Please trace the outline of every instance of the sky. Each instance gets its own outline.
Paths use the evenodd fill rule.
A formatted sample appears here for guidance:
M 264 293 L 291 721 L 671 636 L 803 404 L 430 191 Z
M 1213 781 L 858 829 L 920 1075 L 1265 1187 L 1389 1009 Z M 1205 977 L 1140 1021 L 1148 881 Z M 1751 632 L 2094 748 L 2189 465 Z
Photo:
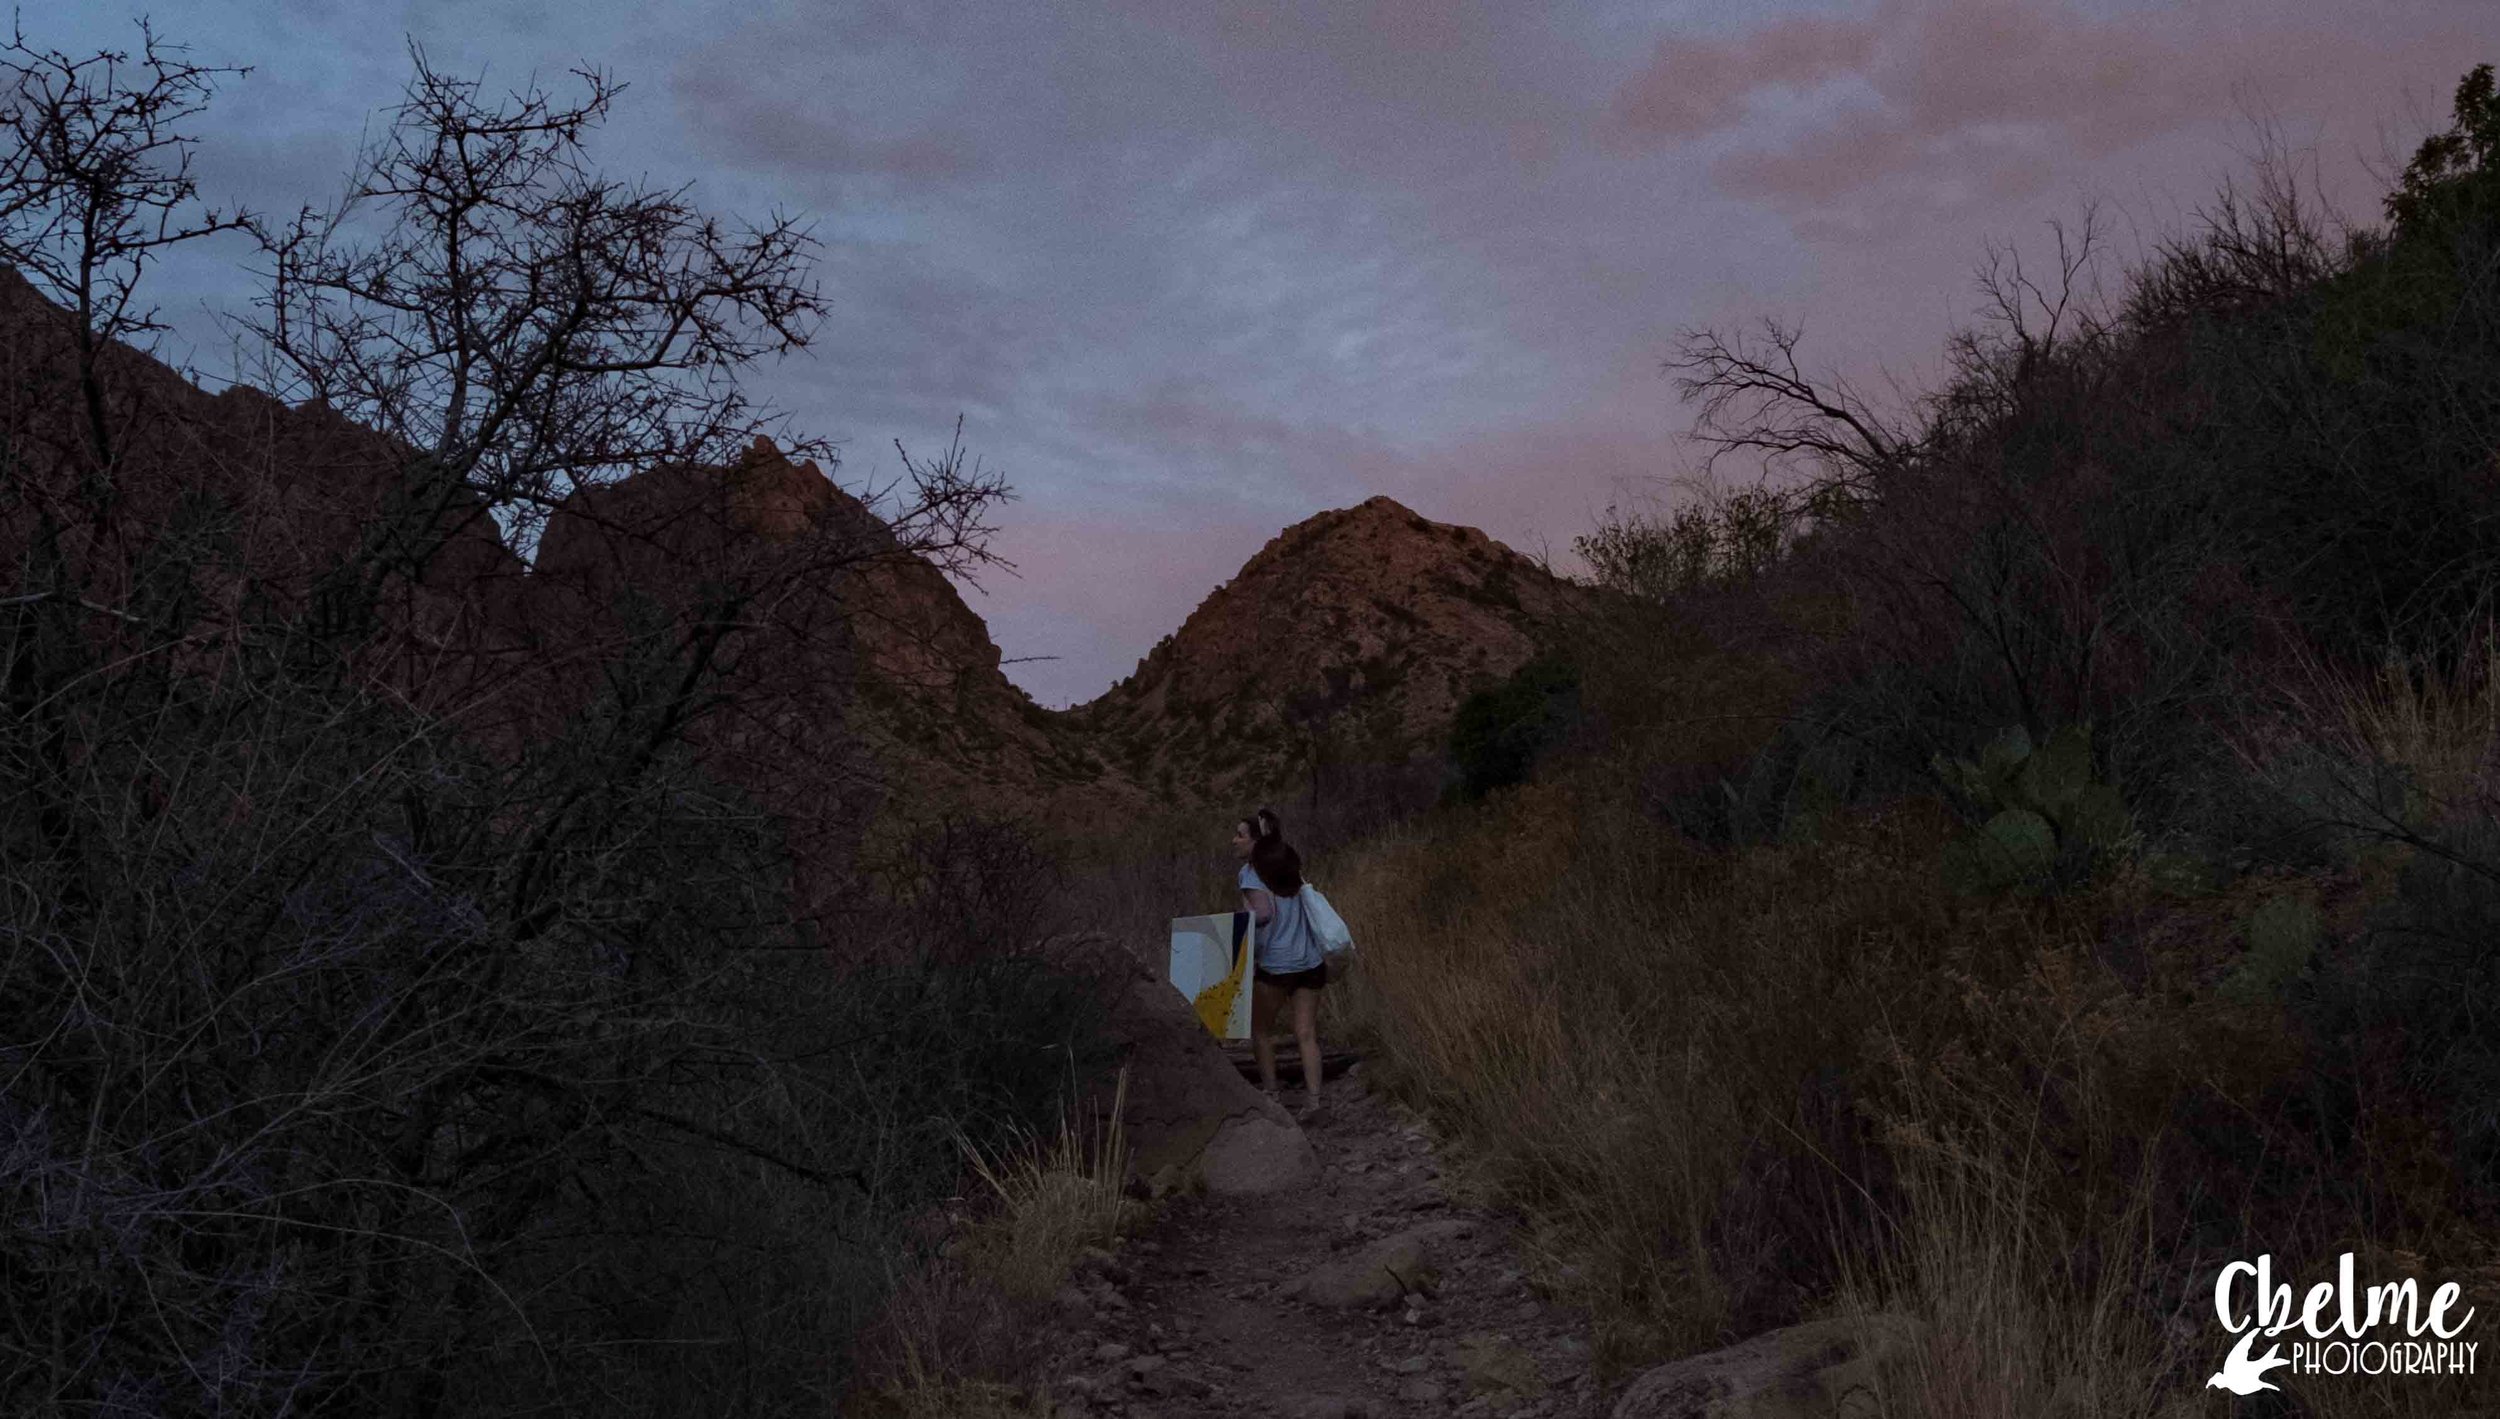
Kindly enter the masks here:
M 1974 275 L 1992 244 L 2043 257 L 2050 227 L 2098 203 L 2120 263 L 2181 232 L 2272 136 L 2331 203 L 2363 222 L 2472 63 L 2500 59 L 2500 6 L 2488 0 L 1702 0 L 1552 5 L 1421 0 L 987 0 L 520 3 L 468 0 L 189 0 L 152 11 L 158 31 L 203 62 L 251 66 L 194 125 L 204 193 L 274 213 L 334 198 L 360 141 L 406 82 L 412 42 L 440 69 L 506 89 L 594 65 L 627 84 L 591 153 L 610 174 L 688 183 L 711 210 L 812 219 L 830 317 L 808 350 L 753 373 L 753 387 L 808 431 L 840 440 L 846 485 L 893 478 L 898 440 L 917 456 L 942 450 L 960 417 L 965 447 L 1014 486 L 993 548 L 1016 567 L 967 589 L 1019 684 L 1054 707 L 1099 695 L 1282 526 L 1380 493 L 1570 567 L 1570 543 L 1609 508 L 1670 502 L 1700 460 L 1664 365 L 1685 329 L 1801 322 L 1807 368 L 1877 397 L 1933 386 L 1948 333 L 1979 316 Z M 213 370 L 222 356 L 215 312 L 249 300 L 248 250 L 203 248 L 168 266 L 154 292 L 176 324 L 170 353 Z M 76 0 L 21 16 L 30 42 L 73 51 L 133 43 L 144 6 Z

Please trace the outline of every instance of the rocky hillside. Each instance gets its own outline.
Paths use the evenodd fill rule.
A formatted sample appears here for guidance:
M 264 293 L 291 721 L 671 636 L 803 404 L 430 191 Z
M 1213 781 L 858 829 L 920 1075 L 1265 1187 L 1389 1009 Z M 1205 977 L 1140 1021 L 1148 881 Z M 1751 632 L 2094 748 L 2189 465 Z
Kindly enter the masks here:
M 1306 792 L 1313 778 L 1344 783 L 1352 772 L 1436 757 L 1460 701 L 1528 661 L 1573 598 L 1571 586 L 1476 529 L 1430 522 L 1386 496 L 1315 516 L 1278 534 L 1109 692 L 1068 712 L 1045 711 L 1006 678 L 985 625 L 939 571 L 908 556 L 852 561 L 879 532 L 872 516 L 809 463 L 793 464 L 761 442 L 734 468 L 712 472 L 657 471 L 580 497 L 550 527 L 537 569 L 541 577 L 585 577 L 593 560 L 644 589 L 715 575 L 729 562 L 831 530 L 845 565 L 816 578 L 818 615 L 841 632 L 795 627 L 783 652 L 765 657 L 776 675 L 808 681 L 790 737 L 818 735 L 832 717 L 874 752 L 888 783 L 921 810 L 957 807 L 1109 823 L 1150 804 L 1189 809 Z M 762 762 L 743 778 L 770 780 Z
M 1123 681 L 1067 716 L 1099 753 L 1166 802 L 1224 801 L 1305 787 L 1334 767 L 1396 765 L 1439 750 L 1457 705 L 1473 690 L 1506 675 L 1536 654 L 1541 634 L 1569 610 L 1573 589 L 1536 563 L 1472 528 L 1433 523 L 1385 496 L 1352 508 L 1321 513 L 1281 532 L 1206 600 Z
M 809 613 L 842 629 L 793 628 L 789 654 L 766 656 L 776 674 L 810 682 L 791 735 L 806 740 L 833 718 L 875 753 L 886 781 L 920 809 L 957 807 L 1109 823 L 1151 803 L 1190 810 L 1256 796 L 1291 796 L 1348 771 L 1432 758 L 1461 699 L 1526 662 L 1573 597 L 1569 585 L 1476 529 L 1433 523 L 1386 497 L 1315 516 L 1280 533 L 1109 692 L 1068 712 L 1045 711 L 1005 678 L 985 625 L 938 570 L 907 556 L 857 560 L 857 548 L 879 532 L 872 516 L 809 463 L 793 464 L 761 442 L 733 469 L 656 472 L 581 496 L 549 526 L 539 576 L 594 580 L 601 598 L 628 582 L 645 590 L 711 576 L 735 561 L 831 531 L 845 565 L 812 580 L 821 596 Z
M 723 469 L 660 469 L 572 495 L 549 523 L 532 575 L 542 604 L 579 603 L 539 618 L 560 629 L 600 617 L 632 594 L 667 603 L 748 582 L 776 588 L 756 603 L 758 627 L 725 669 L 727 731 L 709 745 L 714 763 L 765 800 L 822 805 L 832 795 L 902 801 L 921 813 L 961 809 L 1066 813 L 1134 807 L 1138 792 L 1062 723 L 1007 680 L 985 625 L 935 566 L 898 549 L 884 524 L 809 461 L 795 463 L 760 438 L 735 464 Z M 799 766 L 849 760 L 849 772 L 824 781 Z

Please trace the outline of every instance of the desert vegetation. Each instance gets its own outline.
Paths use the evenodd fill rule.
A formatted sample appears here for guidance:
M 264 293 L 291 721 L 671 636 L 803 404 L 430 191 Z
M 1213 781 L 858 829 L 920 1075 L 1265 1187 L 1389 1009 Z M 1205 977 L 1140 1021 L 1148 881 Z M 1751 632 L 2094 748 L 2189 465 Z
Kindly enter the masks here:
M 1569 650 L 1469 704 L 1454 748 L 1481 803 L 1451 806 L 1372 841 L 1338 891 L 1370 933 L 1347 1018 L 1395 1068 L 1397 1087 L 1454 1124 L 1543 1231 L 1549 1284 L 1581 1298 L 1621 1370 L 1814 1315 L 1890 1307 L 1933 1322 L 1894 1412 L 1923 1415 L 2222 1413 L 2212 1283 L 2227 1261 L 2271 1252 L 2280 1275 L 2325 1276 L 2348 1250 L 2367 1272 L 2456 1280 L 2485 1317 L 2500 1300 L 2493 995 L 2500 483 L 2500 103 L 2487 65 L 2458 85 L 2450 126 L 2420 146 L 2374 225 L 2335 225 L 2281 161 L 2215 198 L 2197 228 L 2116 269 L 2097 214 L 2059 229 L 2048 262 L 1992 254 L 1987 319 L 1955 341 L 1945 386 L 1895 413 L 1808 376 L 1792 329 L 1692 333 L 1670 366 L 1715 448 L 1771 462 L 1773 477 L 1667 515 L 1615 514 L 1580 543 L 1606 601 L 1571 631 Z M 2291 1413 L 2451 1413 L 2492 1404 L 2489 1374 L 2466 1380 L 2289 1380 Z
M 741 501 L 814 445 L 747 401 L 738 371 L 810 340 L 824 311 L 795 221 L 743 225 L 595 168 L 587 144 L 619 91 L 604 74 L 500 96 L 412 57 L 412 78 L 337 202 L 284 219 L 208 207 L 191 179 L 189 125 L 230 77 L 148 32 L 132 52 L 65 55 L 19 37 L 0 50 L 0 247 L 6 326 L 0 382 L 0 1102 L 0 1408 L 10 1413 L 824 1413 L 862 1385 L 861 1341 L 946 1228 L 974 1159 L 1015 1216 L 1043 1217 L 1000 1265 L 1026 1283 L 1104 1214 L 1090 1194 L 1100 1142 L 1044 1154 L 1072 1087 L 1096 1070 L 1090 983 L 1037 956 L 1030 845 L 1007 825 L 950 821 L 868 837 L 878 773 L 841 730 L 841 707 L 874 674 L 825 600 L 898 562 L 977 563 L 1000 483 L 952 453 L 865 497 L 876 517 Z M 233 327 L 259 384 L 209 396 L 151 357 L 150 271 L 182 243 L 237 242 L 266 285 Z
M 963 682 L 917 635 L 910 588 L 983 565 L 1003 483 L 954 447 L 852 497 L 818 475 L 832 448 L 751 401 L 740 373 L 822 335 L 804 223 L 738 221 L 599 168 L 592 140 L 622 88 L 604 73 L 500 95 L 412 56 L 408 86 L 334 201 L 278 217 L 203 201 L 189 130 L 231 77 L 144 30 L 129 53 L 0 46 L 0 1186 L 0 1409 L 10 1413 L 1029 1413 L 1037 1321 L 1081 1262 L 1134 1221 L 1099 984 L 1062 945 L 1078 930 L 1154 953 L 1169 916 L 1230 900 L 1224 805 L 1171 801 L 1193 775 L 1280 805 L 1364 944 L 1336 1008 L 1383 1085 L 1439 1118 L 1535 1230 L 1542 1286 L 1587 1308 L 1611 1375 L 1805 1317 L 1887 1309 L 1931 1322 L 1893 1407 L 1904 1416 L 2195 1413 L 2219 1353 L 2212 1278 L 2231 1259 L 2455 1281 L 2500 1316 L 2500 827 L 2500 94 L 2477 68 L 2370 225 L 2335 225 L 2280 162 L 2214 199 L 2197 228 L 2120 267 L 2094 213 L 2057 231 L 2048 260 L 1992 253 L 1985 310 L 1932 395 L 1883 407 L 1808 375 L 1794 330 L 1693 331 L 1669 365 L 1714 448 L 1773 475 L 1662 515 L 1612 514 L 1580 542 L 1583 588 L 1382 499 L 1310 521 L 1252 564 L 1309 616 L 1311 675 L 1257 704 L 1235 695 L 1239 631 L 1274 619 L 1238 588 L 1085 715 L 1001 700 L 1034 756 L 1094 790 L 1102 832 L 912 800 L 884 751 L 967 759 Z M 215 394 L 153 358 L 152 271 L 220 243 L 260 276 L 259 300 L 228 317 L 245 375 Z M 2301 1413 L 2431 1413 L 2491 1407 L 2490 1378 L 2298 1386 Z

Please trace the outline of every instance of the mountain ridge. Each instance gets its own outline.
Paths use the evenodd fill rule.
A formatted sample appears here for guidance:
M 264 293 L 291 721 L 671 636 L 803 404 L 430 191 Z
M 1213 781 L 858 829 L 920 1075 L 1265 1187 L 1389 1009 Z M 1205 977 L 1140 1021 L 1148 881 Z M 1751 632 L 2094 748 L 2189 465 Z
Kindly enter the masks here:
M 863 740 L 891 787 L 866 796 L 936 814 L 961 810 L 1116 823 L 1150 806 L 1190 810 L 1309 787 L 1348 767 L 1402 767 L 1429 782 L 1458 703 L 1533 657 L 1578 591 L 1477 528 L 1432 521 L 1385 494 L 1317 513 L 1278 531 L 1103 694 L 1063 710 L 1044 707 L 1008 678 L 988 626 L 939 567 L 891 546 L 891 530 L 822 469 L 760 438 L 719 468 L 656 468 L 573 491 L 555 509 L 528 561 L 507 544 L 481 501 L 463 502 L 400 632 L 422 641 L 436 669 L 407 687 L 420 703 L 448 704 L 532 659 L 555 664 L 601 638 L 624 635 L 619 598 L 685 603 L 723 576 L 791 576 L 791 557 L 812 538 L 826 571 L 798 570 L 806 595 L 742 655 L 740 684 L 764 685 L 735 752 L 715 743 L 730 777 L 765 802 L 792 804 L 816 792 L 764 756 Z M 239 386 L 211 394 L 142 350 L 115 345 L 106 361 L 118 404 L 129 411 L 150 471 L 125 506 L 157 523 L 196 491 L 229 507 L 243 533 L 211 580 L 222 588 L 266 581 L 297 605 L 384 509 L 408 452 L 333 412 Z M 0 324 L 13 332 L 14 356 L 0 375 L 36 382 L 58 379 L 67 316 L 15 272 L 0 273 Z M 487 733 L 510 746 L 543 734 L 597 690 L 547 668 L 532 672 L 547 689 Z

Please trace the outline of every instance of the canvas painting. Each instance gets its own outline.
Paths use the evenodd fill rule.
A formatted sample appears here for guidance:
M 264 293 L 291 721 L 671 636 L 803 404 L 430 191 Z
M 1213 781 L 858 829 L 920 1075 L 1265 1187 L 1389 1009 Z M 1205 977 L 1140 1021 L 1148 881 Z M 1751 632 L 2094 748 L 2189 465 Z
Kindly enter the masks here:
M 1172 921 L 1169 977 L 1214 1037 L 1225 1040 L 1244 1040 L 1250 1036 L 1251 980 L 1255 927 L 1248 911 L 1178 918 Z

